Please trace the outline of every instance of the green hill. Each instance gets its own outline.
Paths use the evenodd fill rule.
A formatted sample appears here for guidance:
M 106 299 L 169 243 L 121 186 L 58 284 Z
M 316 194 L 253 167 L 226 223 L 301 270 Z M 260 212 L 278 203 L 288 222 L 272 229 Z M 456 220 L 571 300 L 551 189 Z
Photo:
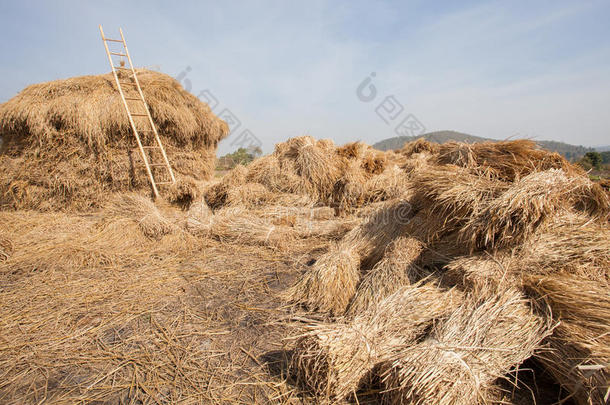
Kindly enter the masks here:
M 380 150 L 384 150 L 399 149 L 407 142 L 420 138 L 424 138 L 430 142 L 443 143 L 451 141 L 455 141 L 468 143 L 472 143 L 488 141 L 498 141 L 496 140 L 467 134 L 454 131 L 437 131 L 424 134 L 417 137 L 400 136 L 386 139 L 374 144 L 373 147 Z M 539 146 L 545 149 L 559 153 L 570 160 L 578 159 L 588 152 L 594 151 L 593 148 L 572 145 L 561 142 L 553 141 L 535 141 Z

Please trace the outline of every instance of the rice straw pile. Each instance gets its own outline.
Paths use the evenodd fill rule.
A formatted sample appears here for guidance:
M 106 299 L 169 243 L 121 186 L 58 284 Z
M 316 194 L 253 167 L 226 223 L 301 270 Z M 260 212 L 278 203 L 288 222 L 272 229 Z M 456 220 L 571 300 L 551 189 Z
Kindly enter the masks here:
M 99 208 L 113 191 L 136 191 L 150 195 L 149 181 L 112 74 L 85 76 L 31 85 L 7 102 L 0 105 L 0 134 L 3 144 L 0 154 L 0 206 L 4 209 L 73 210 L 84 211 Z M 207 105 L 182 88 L 178 82 L 165 74 L 144 70 L 138 72 L 138 77 L 152 116 L 177 178 L 187 184 L 172 191 L 169 196 L 181 202 L 186 198 L 192 200 L 197 197 L 187 195 L 194 190 L 192 180 L 207 180 L 213 175 L 217 143 L 229 133 L 227 125 L 213 114 Z M 138 129 L 150 129 L 146 117 L 134 117 Z M 168 180 L 166 170 L 156 167 L 154 171 L 157 181 Z M 160 152 L 151 149 L 149 159 L 153 164 L 162 162 Z M 141 103 L 131 102 L 130 107 L 134 113 L 143 112 Z M 152 140 L 142 134 L 145 145 L 153 145 Z M 126 73 L 120 80 L 128 81 L 132 80 Z M 128 90 L 126 96 L 133 97 L 134 90 Z
M 383 379 L 383 402 L 392 403 L 474 404 L 498 399 L 499 379 L 509 379 L 528 358 L 552 375 L 567 396 L 580 404 L 604 404 L 608 399 L 608 353 L 610 330 L 606 305 L 610 275 L 610 230 L 608 226 L 610 207 L 607 194 L 581 171 L 557 155 L 536 148 L 531 141 L 516 141 L 467 145 L 458 143 L 435 145 L 417 140 L 391 156 L 408 173 L 399 184 L 406 199 L 391 197 L 380 206 L 371 203 L 364 220 L 310 267 L 288 292 L 288 300 L 328 318 L 328 323 L 305 326 L 312 331 L 301 338 L 296 347 L 295 372 L 306 386 L 322 398 L 338 400 Z M 366 372 L 357 372 L 349 365 L 362 363 L 360 352 L 343 351 L 343 336 L 352 336 L 346 326 L 386 301 L 385 314 L 376 313 L 376 320 L 402 313 L 404 304 L 393 306 L 386 298 L 405 288 L 417 289 L 421 280 L 431 278 L 445 288 L 456 287 L 466 295 L 460 307 L 417 339 L 392 350 L 394 358 L 366 366 Z M 384 343 L 369 341 L 363 356 L 373 362 L 371 353 L 386 351 Z M 401 205 L 410 207 L 408 215 L 396 215 Z M 414 331 L 400 330 L 406 342 Z M 429 305 L 431 319 L 435 319 L 433 305 Z M 407 313 L 400 319 L 409 325 Z

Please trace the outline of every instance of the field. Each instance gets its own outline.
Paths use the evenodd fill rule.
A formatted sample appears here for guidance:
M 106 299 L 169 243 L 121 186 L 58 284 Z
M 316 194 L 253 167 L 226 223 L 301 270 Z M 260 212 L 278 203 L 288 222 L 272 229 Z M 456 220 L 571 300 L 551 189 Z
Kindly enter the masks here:
M 0 132 L 4 139 L 0 159 L 0 403 L 36 403 L 155 404 L 238 403 L 310 404 L 327 403 L 438 404 L 606 404 L 609 398 L 610 326 L 610 195 L 582 169 L 528 141 L 435 144 L 421 139 L 384 153 L 358 141 L 344 145 L 303 135 L 275 145 L 274 152 L 213 178 L 211 155 L 228 128 L 173 81 L 157 76 L 158 87 L 151 86 L 151 114 L 159 123 L 179 181 L 160 190 L 163 197 L 153 201 L 139 162 L 125 152 L 129 134 L 118 113 L 84 123 L 76 119 L 113 91 L 106 75 L 33 86 L 0 107 Z M 66 97 L 84 87 L 94 94 L 68 109 L 66 100 L 41 101 L 37 97 Z

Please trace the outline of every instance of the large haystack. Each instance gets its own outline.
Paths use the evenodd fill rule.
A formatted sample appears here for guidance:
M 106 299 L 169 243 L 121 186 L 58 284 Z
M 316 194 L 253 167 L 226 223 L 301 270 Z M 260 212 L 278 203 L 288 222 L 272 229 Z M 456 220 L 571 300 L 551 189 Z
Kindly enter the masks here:
M 16 209 L 29 208 L 45 210 L 84 210 L 99 206 L 112 191 L 131 191 L 150 192 L 150 185 L 112 74 L 86 76 L 32 85 L 4 104 L 0 105 L 0 136 L 4 139 L 0 152 L 0 207 Z M 161 138 L 178 179 L 208 180 L 213 172 L 217 143 L 229 133 L 227 125 L 213 114 L 208 106 L 182 88 L 178 82 L 164 74 L 143 70 L 138 72 L 138 78 Z M 134 117 L 138 129 L 150 129 L 147 117 Z M 140 101 L 130 101 L 131 112 L 144 112 Z M 153 163 L 160 162 L 160 153 L 150 151 Z M 158 168 L 157 178 L 162 180 L 166 174 Z M 136 91 L 130 88 L 127 94 L 135 97 Z M 132 80 L 125 73 L 121 80 Z M 185 198 L 183 189 L 179 197 Z M 151 146 L 152 141 L 143 141 Z

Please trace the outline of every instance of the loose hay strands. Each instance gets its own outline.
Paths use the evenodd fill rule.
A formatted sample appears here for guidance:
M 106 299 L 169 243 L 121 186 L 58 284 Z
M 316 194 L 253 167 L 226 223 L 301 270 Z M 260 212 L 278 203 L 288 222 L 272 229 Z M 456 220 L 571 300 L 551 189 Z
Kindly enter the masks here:
M 493 385 L 494 381 L 502 376 L 531 356 L 545 337 L 550 334 L 552 328 L 549 322 L 534 313 L 519 291 L 508 290 L 487 298 L 470 296 L 444 321 L 436 324 L 427 339 L 421 343 L 407 346 L 398 352 L 394 361 L 386 363 L 383 381 L 386 391 L 383 397 L 385 404 L 409 404 L 470 405 L 484 402 L 486 393 Z
M 605 282 L 587 280 L 570 274 L 562 273 L 549 276 L 530 275 L 525 278 L 526 289 L 535 297 L 542 300 L 550 306 L 559 325 L 547 340 L 551 350 L 540 353 L 537 357 L 557 380 L 579 404 L 605 404 L 610 397 L 610 297 L 608 293 L 609 283 Z
M 457 305 L 458 297 L 456 291 L 442 291 L 431 283 L 419 284 L 404 286 L 359 314 L 351 321 L 340 320 L 332 324 L 314 324 L 309 326 L 310 330 L 297 341 L 292 362 L 292 368 L 297 374 L 298 380 L 316 395 L 319 401 L 325 400 L 333 403 L 352 394 L 371 377 L 375 366 L 379 363 L 390 359 L 398 347 L 411 344 L 429 327 L 433 320 L 440 318 L 449 312 Z
M 105 204 L 107 195 L 119 191 L 150 191 L 149 181 L 135 143 L 123 105 L 111 74 L 87 76 L 31 85 L 0 107 L 0 135 L 3 139 L 3 147 L 0 153 L 0 206 L 13 209 L 64 210 L 87 211 Z M 206 180 L 213 174 L 216 144 L 229 133 L 227 125 L 213 114 L 207 105 L 185 90 L 173 78 L 160 73 L 143 70 L 137 73 L 153 119 L 177 177 L 189 176 L 197 180 Z M 162 163 L 161 153 L 150 151 L 149 158 L 153 163 Z M 148 124 L 145 117 L 134 117 L 139 128 Z M 140 107 L 132 106 L 132 111 L 137 112 Z
M 416 263 L 419 256 L 423 249 L 423 245 L 419 240 L 409 237 L 399 237 L 389 245 L 383 257 L 363 278 L 358 287 L 355 295 L 349 305 L 346 316 L 352 317 L 366 310 L 404 286 L 418 281 L 423 278 L 422 270 Z
M 287 293 L 288 300 L 292 302 L 302 304 L 313 310 L 318 310 L 338 315 L 342 314 L 355 293 L 361 275 L 360 266 L 372 266 L 381 259 L 386 246 L 393 240 L 402 235 L 407 227 L 410 219 L 413 215 L 413 207 L 408 201 L 397 199 L 387 203 L 368 217 L 361 225 L 351 230 L 342 240 L 320 259 L 313 266 Z

